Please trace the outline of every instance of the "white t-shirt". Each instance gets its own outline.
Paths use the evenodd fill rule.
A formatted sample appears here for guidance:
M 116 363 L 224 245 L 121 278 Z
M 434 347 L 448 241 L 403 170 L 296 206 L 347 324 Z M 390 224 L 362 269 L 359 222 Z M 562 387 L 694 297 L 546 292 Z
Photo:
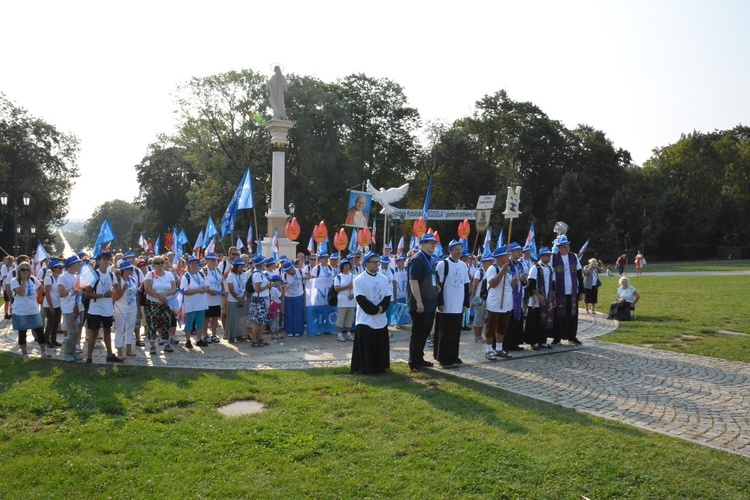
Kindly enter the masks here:
M 397 267 L 394 270 L 397 287 L 397 299 L 406 299 L 406 288 L 408 285 L 408 273 L 405 267 L 402 270 Z
M 572 294 L 572 279 L 570 271 L 570 261 L 568 255 L 562 256 L 561 254 L 561 258 L 563 265 L 563 272 L 564 280 L 565 294 L 568 295 Z M 580 261 L 576 257 L 576 271 L 581 269 Z M 583 290 L 579 290 L 579 293 L 583 293 Z
M 45 278 L 44 282 L 45 290 L 46 292 L 46 286 L 49 285 L 50 289 L 49 296 L 52 303 L 53 308 L 61 307 L 61 301 L 57 284 L 58 279 L 53 273 Z M 43 306 L 45 307 L 49 307 L 49 304 L 45 295 L 45 298 Z
M 236 295 L 241 297 L 245 293 L 246 277 L 242 274 L 230 273 L 225 281 L 227 287 L 231 284 Z M 230 293 L 228 293 L 227 300 L 234 303 L 239 301 Z
M 281 304 L 281 296 L 282 292 L 276 285 L 269 290 L 269 294 L 271 301 L 277 303 L 277 304 Z
M 16 293 L 16 289 L 20 288 L 20 283 L 18 279 L 12 279 L 11 284 L 11 289 L 14 297 L 13 308 L 13 314 L 16 314 L 20 316 L 39 314 L 40 310 L 37 301 L 37 290 L 41 287 L 41 283 L 33 277 L 26 281 L 26 295 L 22 296 Z
M 386 296 L 392 296 L 392 284 L 383 274 L 378 273 L 374 276 L 365 271 L 354 279 L 354 291 L 355 297 L 362 295 L 369 301 L 376 305 L 380 303 Z M 357 307 L 356 312 L 356 324 L 361 324 L 369 326 L 374 329 L 381 329 L 387 327 L 387 317 L 384 310 L 383 314 L 371 315 L 364 312 L 361 307 Z
M 551 266 L 540 263 L 538 264 L 542 269 L 543 276 L 540 277 L 537 269 L 537 265 L 533 265 L 529 271 L 528 279 L 533 279 L 537 281 L 536 289 L 539 291 L 539 283 L 543 277 L 544 281 L 544 294 L 547 301 L 552 299 L 552 285 L 555 276 L 552 270 Z M 529 296 L 529 300 L 528 303 L 529 307 L 537 308 L 540 307 L 539 300 L 535 293 Z
M 46 277 L 47 277 L 48 271 L 51 271 L 46 267 L 41 267 L 38 271 L 36 276 L 39 281 L 43 283 Z
M 511 280 L 511 276 L 506 274 L 494 288 L 490 286 L 488 292 L 486 304 L 487 310 L 491 312 L 507 312 L 512 310 L 513 306 Z M 498 264 L 494 264 L 487 269 L 485 276 L 489 286 L 490 281 L 499 274 L 501 268 Z M 503 298 L 503 284 L 505 289 Z
M 323 278 L 328 277 L 333 277 L 334 275 L 333 269 L 330 265 L 324 266 L 319 264 L 312 269 L 310 273 L 315 279 L 319 277 Z
M 292 268 L 293 274 L 284 273 L 283 278 L 286 284 L 286 291 L 285 296 L 292 298 L 302 296 L 304 292 L 302 274 L 300 269 Z
M 197 311 L 205 311 L 208 307 L 207 293 L 201 292 L 202 293 L 185 294 L 183 298 L 183 311 L 186 313 Z M 183 291 L 200 289 L 206 285 L 206 279 L 201 272 L 194 274 L 187 272 L 182 276 L 180 287 Z
M 88 311 L 88 315 L 98 315 L 104 317 L 111 317 L 114 313 L 114 308 L 112 298 L 111 297 L 99 297 L 95 299 L 90 299 Z M 113 289 L 114 275 L 110 270 L 103 272 L 99 270 L 94 270 L 95 276 L 99 277 L 99 281 L 92 283 L 92 293 L 99 294 L 103 294 Z M 93 283 L 96 283 L 95 288 Z
M 137 311 L 138 306 L 137 301 L 137 289 L 138 287 L 137 282 L 138 278 L 136 277 L 135 273 L 131 273 L 130 277 L 125 281 L 121 276 L 119 279 L 120 286 L 123 293 L 114 304 L 122 314 Z
M 0 269 L 0 275 L 2 283 L 5 284 L 6 282 L 5 280 L 11 270 L 7 264 L 3 264 L 1 268 Z
M 338 300 L 337 307 L 356 307 L 356 302 L 355 298 L 349 299 L 349 295 L 353 293 L 353 289 L 346 289 L 338 293 Z M 351 273 L 345 274 L 339 273 L 334 280 L 334 286 L 345 286 L 349 285 L 353 281 L 355 277 Z
M 255 284 L 258 283 L 263 288 L 267 286 L 269 282 L 268 277 L 262 272 L 257 271 L 252 273 L 250 287 L 247 291 L 248 295 L 264 297 L 268 297 L 270 295 L 268 289 L 265 289 L 259 292 L 255 292 Z
M 73 293 L 77 279 L 76 275 L 66 271 L 59 277 L 57 282 L 58 294 L 59 297 L 59 287 L 62 286 L 64 291 L 65 290 L 70 293 L 65 297 L 60 297 L 61 311 L 64 314 L 72 314 L 74 311 L 76 303 L 76 297 Z
M 171 272 L 164 272 L 163 276 L 158 276 L 155 272 L 149 272 L 146 276 L 146 281 L 151 280 L 151 289 L 158 294 L 164 294 L 170 290 L 174 282 L 174 278 Z M 147 295 L 147 300 L 154 302 L 161 303 L 160 301 L 150 295 Z
M 472 298 L 480 296 L 482 285 L 482 281 L 485 275 L 485 270 L 481 267 L 477 267 L 473 275 L 472 281 L 477 281 L 476 289 Z M 474 286 L 472 282 L 472 287 Z
M 436 272 L 438 279 L 442 284 L 443 308 L 442 314 L 458 314 L 463 313 L 464 295 L 465 284 L 469 283 L 468 267 L 463 261 L 454 261 L 450 258 L 438 262 L 436 266 Z M 444 266 L 448 266 L 447 274 Z
M 222 294 L 224 293 L 223 285 L 224 281 L 223 276 L 219 269 L 214 269 L 206 268 L 205 272 L 206 274 L 206 280 L 210 289 L 217 292 L 217 295 L 208 294 L 207 297 L 208 306 L 220 306 L 222 301 Z

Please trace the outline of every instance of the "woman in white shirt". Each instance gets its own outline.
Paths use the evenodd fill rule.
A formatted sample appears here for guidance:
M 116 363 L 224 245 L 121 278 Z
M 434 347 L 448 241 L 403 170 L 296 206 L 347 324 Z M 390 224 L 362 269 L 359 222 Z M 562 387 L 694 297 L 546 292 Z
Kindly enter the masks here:
M 610 305 L 609 312 L 607 319 L 618 319 L 622 313 L 628 320 L 630 311 L 640 299 L 640 295 L 632 285 L 630 285 L 628 277 L 621 277 L 619 281 L 620 286 L 617 290 L 618 294 L 617 300 Z
M 138 286 L 134 272 L 135 268 L 129 260 L 121 259 L 118 264 L 119 275 L 113 285 L 113 303 L 115 327 L 115 346 L 118 357 L 123 358 L 123 343 L 126 347 L 125 356 L 135 356 L 131 349 L 134 342 L 134 331 L 138 313 L 137 292 Z
M 249 317 L 252 324 L 251 333 L 252 347 L 258 347 L 269 345 L 262 337 L 264 326 L 269 322 L 268 312 L 270 289 L 273 286 L 265 274 L 266 261 L 261 254 L 254 259 L 255 268 L 248 281 L 246 293 L 250 298 Z
M 304 279 L 302 271 L 294 263 L 288 262 L 283 265 L 283 279 L 285 283 L 284 308 L 284 330 L 287 336 L 299 337 L 304 333 L 305 299 L 304 295 L 305 291 Z
M 31 275 L 31 268 L 28 262 L 24 262 L 17 267 L 16 277 L 12 279 L 10 286 L 13 297 L 13 304 L 12 325 L 13 329 L 18 331 L 18 342 L 24 359 L 28 359 L 26 343 L 26 334 L 29 329 L 33 330 L 39 344 L 42 357 L 47 358 L 52 356 L 46 352 L 46 345 L 42 319 L 39 308 L 37 297 L 41 292 L 41 283 Z
M 166 259 L 161 256 L 155 256 L 152 262 L 155 269 L 146 275 L 144 282 L 144 289 L 147 299 L 145 309 L 147 321 L 147 335 L 150 342 L 150 354 L 155 355 L 157 332 L 161 331 L 161 335 L 168 335 L 170 330 L 170 320 L 171 312 L 168 303 L 168 298 L 176 292 L 176 285 L 172 274 L 165 270 Z M 163 346 L 164 352 L 173 352 L 172 346 L 168 343 Z
M 225 328 L 227 338 L 230 343 L 234 343 L 239 340 L 244 340 L 245 334 L 244 316 L 245 298 L 245 290 L 246 282 L 243 275 L 245 263 L 241 257 L 237 257 L 232 262 L 232 268 L 226 279 L 228 293 L 227 298 L 227 316 Z
M 338 295 L 337 309 L 338 315 L 337 321 L 338 335 L 338 341 L 343 342 L 347 340 L 354 341 L 353 328 L 356 303 L 354 295 L 354 276 L 351 272 L 351 262 L 347 259 L 343 259 L 339 266 L 340 271 L 334 279 L 334 288 Z
M 190 338 L 192 330 L 195 329 L 197 342 L 196 345 L 200 347 L 205 347 L 209 345 L 205 338 L 204 323 L 206 309 L 208 309 L 208 300 L 207 296 L 209 288 L 206 278 L 199 269 L 199 259 L 195 257 L 190 257 L 187 262 L 187 270 L 182 277 L 180 287 L 184 294 L 183 305 L 183 310 L 186 315 L 186 321 L 184 327 L 184 332 L 186 339 L 185 347 L 189 349 L 193 347 Z
M 47 316 L 45 335 L 47 342 L 46 347 L 51 349 L 62 346 L 57 341 L 57 330 L 60 325 L 62 316 L 61 309 L 61 302 L 57 282 L 63 271 L 64 263 L 54 258 L 50 263 L 51 272 L 43 281 L 45 293 L 44 304 L 44 309 Z

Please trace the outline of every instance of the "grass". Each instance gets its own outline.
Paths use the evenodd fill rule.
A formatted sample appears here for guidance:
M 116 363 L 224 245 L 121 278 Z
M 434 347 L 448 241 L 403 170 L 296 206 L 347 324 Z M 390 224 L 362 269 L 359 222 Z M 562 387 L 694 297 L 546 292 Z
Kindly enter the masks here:
M 599 338 L 602 340 L 746 362 L 750 362 L 750 335 L 734 335 L 718 334 L 720 330 L 750 333 L 750 309 L 747 305 L 747 299 L 750 295 L 750 276 L 681 276 L 637 277 L 631 276 L 631 282 L 642 296 L 637 306 L 637 320 L 629 322 L 621 322 L 617 331 Z M 615 296 L 618 277 L 603 277 L 599 295 L 598 311 L 606 313 L 610 302 Z
M 643 274 L 647 274 L 655 272 L 685 272 L 708 271 L 750 271 L 750 260 L 705 260 L 703 261 L 688 261 L 676 262 L 670 261 L 666 262 L 650 261 L 643 269 Z M 631 262 L 627 267 L 627 272 L 632 275 L 635 276 L 635 267 Z M 613 264 L 612 268 L 614 273 L 617 270 Z
M 82 497 L 241 498 L 562 498 L 665 497 L 745 498 L 750 486 L 750 460 L 730 454 L 619 424 L 467 381 L 408 374 L 404 364 L 394 365 L 393 373 L 376 377 L 351 377 L 344 368 L 306 371 L 212 372 L 124 367 L 92 370 L 40 360 L 23 361 L 3 352 L 0 356 L 0 459 L 4 479 L 0 486 L 0 497 L 49 498 Z M 216 406 L 248 397 L 262 402 L 268 411 L 231 420 L 218 414 Z

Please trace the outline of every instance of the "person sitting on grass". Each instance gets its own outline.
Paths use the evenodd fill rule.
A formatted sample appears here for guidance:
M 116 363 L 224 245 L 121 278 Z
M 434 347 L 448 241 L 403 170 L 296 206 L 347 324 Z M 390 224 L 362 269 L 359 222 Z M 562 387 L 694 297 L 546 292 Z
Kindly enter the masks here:
M 614 319 L 619 318 L 621 314 L 629 312 L 632 307 L 640 300 L 640 295 L 632 285 L 630 285 L 628 277 L 622 277 L 619 281 L 620 286 L 617 290 L 618 295 L 617 300 L 610 305 L 609 312 L 607 319 Z

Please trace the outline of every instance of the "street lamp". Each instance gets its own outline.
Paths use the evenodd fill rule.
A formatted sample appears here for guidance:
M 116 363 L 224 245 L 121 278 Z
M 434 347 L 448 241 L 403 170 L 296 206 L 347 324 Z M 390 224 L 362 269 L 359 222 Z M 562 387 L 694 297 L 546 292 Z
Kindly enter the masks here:
M 25 253 L 29 254 L 28 253 L 28 244 L 29 240 L 33 239 L 36 233 L 36 229 L 35 225 L 30 225 L 29 230 L 30 234 L 25 234 L 20 237 L 24 240 L 25 248 Z M 21 227 L 19 224 L 17 227 L 17 234 L 21 234 Z
M 4 192 L 0 194 L 0 210 L 4 213 L 10 213 L 13 218 L 13 223 L 16 228 L 14 235 L 14 251 L 17 256 L 20 249 L 19 242 L 19 238 L 21 230 L 21 227 L 18 221 L 20 215 L 27 211 L 30 204 L 31 198 L 27 192 L 22 195 L 22 208 L 17 207 L 17 201 L 12 208 L 7 208 L 8 201 L 8 194 Z
M 296 205 L 292 202 L 290 202 L 288 206 L 289 214 L 288 219 L 287 217 L 287 222 L 292 222 L 290 221 L 294 218 L 294 214 L 296 209 Z

